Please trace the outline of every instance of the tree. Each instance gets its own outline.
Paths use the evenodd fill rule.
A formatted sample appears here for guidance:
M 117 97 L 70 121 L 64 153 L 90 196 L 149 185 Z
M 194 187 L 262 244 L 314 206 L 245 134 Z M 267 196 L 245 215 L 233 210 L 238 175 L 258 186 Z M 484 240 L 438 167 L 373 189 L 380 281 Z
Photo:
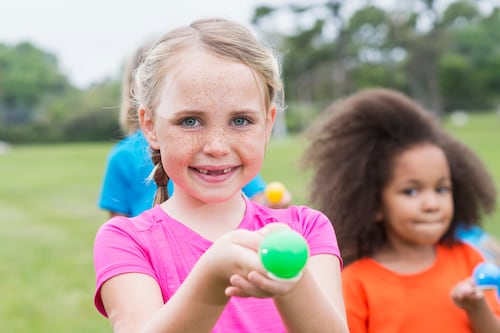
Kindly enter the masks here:
M 282 63 L 287 99 L 298 100 L 305 102 L 311 102 L 331 98 L 332 94 L 339 96 L 345 94 L 345 75 L 348 65 L 345 54 L 346 50 L 343 45 L 346 40 L 342 35 L 342 28 L 345 24 L 341 15 L 342 1 L 338 0 L 331 0 L 323 4 L 301 5 L 301 6 L 293 4 L 275 7 L 263 6 L 256 8 L 252 21 L 268 39 L 272 40 L 284 54 Z M 273 15 L 284 12 L 293 17 L 297 25 L 291 34 L 278 34 L 265 29 L 266 24 L 273 20 Z M 306 15 L 313 20 L 310 24 L 302 25 L 299 18 Z M 335 36 L 324 32 L 328 30 L 341 32 Z
M 498 92 L 500 88 L 500 76 L 498 70 L 500 66 L 500 9 L 492 10 L 490 15 L 484 17 L 471 11 L 469 15 L 457 16 L 448 52 L 441 63 L 441 73 L 442 89 L 447 109 L 464 108 L 471 110 L 496 108 L 499 101 Z
M 375 1 L 366 1 L 350 15 L 343 11 L 346 2 L 332 0 L 318 4 L 303 6 L 292 5 L 277 7 L 261 7 L 255 11 L 254 22 L 262 31 L 267 19 L 285 11 L 292 14 L 296 23 L 291 34 L 273 35 L 274 39 L 286 53 L 283 63 L 283 76 L 288 87 L 287 92 L 288 100 L 293 99 L 304 101 L 321 101 L 328 98 L 335 99 L 363 87 L 378 85 L 395 88 L 407 92 L 428 109 L 440 115 L 443 111 L 443 86 L 450 88 L 450 80 L 443 85 L 440 75 L 458 69 L 457 58 L 447 57 L 457 30 L 474 25 L 482 18 L 476 3 L 471 0 L 452 1 L 444 11 L 439 10 L 435 0 L 411 0 L 398 2 L 394 8 L 384 9 L 375 5 Z M 491 19 L 490 27 L 484 31 L 499 31 Z M 497 63 L 496 56 L 488 61 L 490 67 Z M 496 84 L 495 80 L 490 79 L 491 84 Z M 310 24 L 302 24 L 305 20 Z
M 24 42 L 11 47 L 0 43 L 0 119 L 5 124 L 11 124 L 22 123 L 31 120 L 33 117 L 36 105 L 47 95 L 61 95 L 69 89 L 70 85 L 64 75 L 59 71 L 56 57 L 37 48 L 30 43 Z

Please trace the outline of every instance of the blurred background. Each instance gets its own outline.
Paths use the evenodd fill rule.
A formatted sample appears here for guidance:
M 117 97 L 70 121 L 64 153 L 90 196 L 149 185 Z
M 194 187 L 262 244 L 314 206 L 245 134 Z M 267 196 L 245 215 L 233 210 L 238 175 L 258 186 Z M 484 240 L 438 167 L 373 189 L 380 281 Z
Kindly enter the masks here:
M 287 107 L 275 131 L 262 172 L 266 181 L 281 180 L 293 194 L 295 204 L 307 204 L 307 176 L 299 170 L 297 162 L 306 143 L 302 133 L 327 105 L 362 88 L 379 86 L 392 88 L 405 92 L 439 117 L 446 128 L 476 151 L 490 169 L 498 188 L 500 181 L 500 1 L 490 0 L 431 0 L 269 1 L 247 0 L 196 1 L 188 0 L 173 2 L 146 0 L 140 2 L 121 0 L 73 2 L 60 0 L 4 0 L 0 6 L 0 286 L 0 321 L 3 332 L 87 332 L 110 331 L 108 322 L 97 313 L 92 304 L 94 281 L 92 258 L 93 236 L 107 217 L 96 205 L 108 150 L 123 136 L 118 123 L 122 69 L 126 60 L 138 46 L 170 29 L 198 18 L 220 16 L 244 23 L 276 49 L 281 59 Z M 499 212 L 484 219 L 487 230 L 500 237 L 500 216 Z

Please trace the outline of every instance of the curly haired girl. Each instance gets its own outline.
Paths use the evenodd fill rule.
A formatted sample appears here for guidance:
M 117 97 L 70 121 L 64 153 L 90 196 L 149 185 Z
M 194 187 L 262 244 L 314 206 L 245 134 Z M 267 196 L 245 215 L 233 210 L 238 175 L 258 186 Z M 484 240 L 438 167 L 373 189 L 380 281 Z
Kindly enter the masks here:
M 491 213 L 495 206 L 496 191 L 491 178 L 484 165 L 470 149 L 443 130 L 435 119 L 407 96 L 395 91 L 381 88 L 361 91 L 330 106 L 321 119 L 311 130 L 312 141 L 304 156 L 305 166 L 314 170 L 311 186 L 311 197 L 313 204 L 327 215 L 334 225 L 345 265 L 342 277 L 349 328 L 353 332 L 500 332 L 500 307 L 495 293 L 484 292 L 477 287 L 470 278 L 473 268 L 485 259 L 475 249 L 456 238 L 456 231 L 461 225 L 469 226 L 479 224 L 482 213 Z

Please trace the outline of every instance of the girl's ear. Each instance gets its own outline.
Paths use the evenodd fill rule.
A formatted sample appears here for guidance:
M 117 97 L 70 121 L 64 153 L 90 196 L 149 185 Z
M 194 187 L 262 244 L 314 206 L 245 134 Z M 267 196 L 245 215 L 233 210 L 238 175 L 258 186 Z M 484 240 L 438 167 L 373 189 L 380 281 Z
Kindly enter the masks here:
M 275 104 L 273 103 L 270 107 L 266 115 L 266 124 L 267 134 L 266 132 L 267 138 L 267 142 L 269 142 L 274 124 L 276 119 L 277 113 L 277 108 Z
M 138 115 L 139 123 L 144 134 L 151 148 L 155 149 L 159 149 L 158 139 L 157 138 L 154 123 L 153 114 L 150 110 L 140 107 L 138 111 Z

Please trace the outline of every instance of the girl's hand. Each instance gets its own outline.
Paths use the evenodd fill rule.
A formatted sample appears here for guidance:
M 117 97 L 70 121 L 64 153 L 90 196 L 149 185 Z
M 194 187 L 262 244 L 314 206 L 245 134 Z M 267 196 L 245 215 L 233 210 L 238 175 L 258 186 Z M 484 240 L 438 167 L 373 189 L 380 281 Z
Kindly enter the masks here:
M 288 227 L 287 225 L 280 223 L 272 223 L 256 231 L 245 230 L 241 229 L 232 231 L 217 239 L 201 258 L 199 264 L 203 265 L 203 269 L 207 275 L 215 276 L 229 285 L 230 278 L 234 275 L 247 276 L 251 272 L 259 272 L 265 275 L 266 273 L 260 261 L 258 250 L 260 244 L 266 234 L 274 229 Z
M 485 301 L 483 291 L 475 285 L 472 278 L 469 278 L 460 282 L 452 289 L 451 293 L 451 297 L 455 304 L 466 311 L 469 312 L 473 310 L 480 304 Z
M 251 271 L 247 276 L 243 276 L 235 274 L 230 278 L 231 285 L 225 289 L 225 294 L 228 296 L 251 297 L 266 298 L 284 295 L 291 291 L 300 282 L 302 275 L 298 279 L 284 280 L 271 279 L 266 273 L 255 271 Z
M 285 294 L 292 290 L 296 286 L 300 279 L 284 280 L 279 280 L 270 278 L 260 262 L 260 258 L 257 252 L 256 253 L 259 259 L 258 269 L 250 271 L 246 274 L 234 274 L 229 278 L 230 286 L 227 287 L 225 292 L 227 296 L 252 297 L 258 297 L 263 298 L 272 297 Z M 288 228 L 287 224 L 279 223 L 273 223 L 255 232 L 261 236 L 261 241 L 269 232 L 283 228 Z M 254 250 L 258 252 L 258 245 Z

